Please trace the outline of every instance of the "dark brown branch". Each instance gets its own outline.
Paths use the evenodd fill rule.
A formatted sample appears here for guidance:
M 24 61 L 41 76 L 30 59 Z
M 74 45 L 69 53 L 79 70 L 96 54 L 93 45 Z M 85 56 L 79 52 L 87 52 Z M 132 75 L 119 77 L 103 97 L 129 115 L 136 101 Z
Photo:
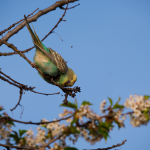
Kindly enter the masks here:
M 8 28 L 3 30 L 3 31 L 0 32 L 0 36 L 1 35 L 12 28 L 13 27 L 23 21 L 25 19 L 21 19 L 21 20 L 13 24 L 9 27 Z M 27 18 L 32 15 L 34 15 L 32 14 L 40 8 L 37 8 L 36 10 L 27 16 Z
M 20 88 L 19 85 L 15 84 L 2 76 L 0 76 L 0 80 L 1 79 L 4 81 L 8 82 L 8 83 L 13 85 L 19 88 Z
M 32 66 L 31 64 L 33 63 L 21 52 L 16 48 L 18 47 L 16 47 L 12 44 L 9 43 L 5 41 L 0 39 L 0 42 L 6 45 L 10 48 L 12 49 L 22 57 Z M 36 69 L 42 74 L 43 74 L 39 68 L 35 66 Z
M 124 145 L 127 140 L 123 140 L 125 141 L 122 141 L 122 143 L 114 145 L 110 147 L 104 148 L 93 149 L 89 149 L 90 150 L 108 150 L 114 148 L 119 147 L 123 145 Z M 84 150 L 88 150 L 88 149 L 84 149 Z
M 27 91 L 30 90 L 32 92 L 39 94 L 46 95 L 50 95 L 59 94 L 60 92 L 55 93 L 51 94 L 48 94 L 37 92 L 33 90 L 35 87 L 29 87 L 26 85 L 24 85 L 14 80 L 5 74 L 0 70 L 0 74 L 4 75 L 5 77 L 9 78 L 7 79 L 2 76 L 0 76 L 0 80 L 1 79 L 9 83 L 10 84 L 11 84 L 19 88 L 20 89 L 20 93 L 19 100 L 15 107 L 12 109 L 9 110 L 13 111 L 19 104 L 20 106 L 21 97 L 22 99 L 23 90 Z M 9 79 L 13 81 L 12 83 L 11 81 L 7 80 Z
M 59 122 L 63 120 L 66 120 L 74 116 L 72 115 L 65 118 L 62 118 L 55 121 L 41 122 L 34 122 L 28 121 L 28 122 L 16 120 L 8 116 L 7 118 L 7 116 L 1 117 L 0 116 L 0 120 L 6 119 L 7 121 L 11 121 L 20 123 L 25 124 L 31 124 L 35 125 L 46 124 L 57 122 Z
M 4 76 L 12 81 L 17 84 L 22 85 L 22 84 L 14 80 L 10 77 L 4 73 L 0 70 L 0 74 L 4 75 Z
M 14 45 L 7 42 L 1 39 L 0 38 L 0 43 L 2 43 L 6 45 L 10 48 L 12 49 L 22 57 L 31 65 L 32 63 L 26 56 L 17 49 L 18 48 L 14 46 Z
M 27 149 L 24 147 L 22 147 L 10 145 L 0 144 L 0 146 L 7 148 L 9 150 L 10 148 L 23 149 Z
M 37 92 L 33 90 L 35 87 L 29 87 L 26 85 L 24 85 L 12 79 L 11 78 L 5 74 L 6 77 L 7 76 L 7 78 L 11 79 L 12 80 L 14 81 L 12 82 L 10 81 L 2 76 L 0 76 L 0 80 L 1 79 L 9 83 L 10 84 L 11 84 L 19 88 L 21 88 L 26 91 L 30 91 L 34 93 L 45 95 L 47 96 L 50 95 L 60 94 L 60 92 L 55 93 L 51 93 L 47 94 L 45 93 Z M 1 70 L 0 73 L 1 74 L 3 74 L 4 76 L 4 74 Z M 17 85 L 18 83 L 20 85 Z M 17 84 L 15 84 L 16 82 Z M 13 82 L 14 82 L 14 83 L 13 84 Z
M 54 10 L 59 7 L 63 6 L 69 2 L 70 3 L 72 3 L 79 0 L 68 0 L 70 1 L 66 0 L 62 0 L 64 1 L 57 1 L 56 3 L 49 7 L 43 10 L 41 10 L 37 13 L 31 17 L 29 18 L 28 19 L 29 24 L 31 22 L 35 22 L 38 18 L 47 13 Z M 2 39 L 2 40 L 7 41 L 8 41 L 8 39 L 22 29 L 25 25 L 25 21 L 22 22 L 22 23 L 17 26 L 17 27 L 7 33 Z M 0 47 L 3 43 L 0 42 Z
M 63 18 L 65 15 L 68 5 L 67 6 L 67 7 L 63 9 L 65 9 L 64 13 L 57 23 L 52 29 L 41 41 L 45 40 L 51 33 L 53 33 L 55 28 L 59 26 L 57 25 L 62 21 L 66 21 L 64 20 L 63 19 Z M 0 56 L 9 56 L 15 54 L 19 54 L 15 52 L 5 53 L 1 53 L 0 51 Z M 35 46 L 32 47 L 25 50 L 19 52 L 25 53 L 28 52 L 34 48 Z
M 9 79 L 3 78 L 5 77 L 0 76 L 1 79 L 9 83 L 10 84 L 11 84 L 19 88 L 21 88 L 25 90 L 26 91 L 30 91 L 34 93 L 45 95 L 47 96 L 50 95 L 60 94 L 60 92 L 55 93 L 51 93 L 47 94 L 45 93 L 37 92 L 33 90 L 35 87 L 29 87 L 26 85 L 20 83 L 16 81 L 7 75 L 5 74 L 0 70 L 0 74 L 1 74 L 8 78 Z M 9 81 L 8 79 L 12 80 L 14 82 Z M 20 85 L 17 85 L 18 84 Z
M 0 52 L 0 56 L 8 56 L 16 54 L 19 54 L 15 52 L 4 53 Z M 35 47 L 35 46 L 32 47 L 25 50 L 19 52 L 25 53 L 29 51 Z

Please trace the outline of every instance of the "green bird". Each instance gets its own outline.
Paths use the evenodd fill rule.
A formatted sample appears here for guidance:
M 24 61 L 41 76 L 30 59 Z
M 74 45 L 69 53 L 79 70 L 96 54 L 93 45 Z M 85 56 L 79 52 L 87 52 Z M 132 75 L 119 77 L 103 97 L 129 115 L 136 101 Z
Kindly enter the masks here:
M 26 16 L 24 16 L 26 21 L 26 26 L 31 35 L 33 42 L 36 48 L 36 52 L 34 58 L 35 65 L 39 68 L 44 75 L 53 77 L 53 80 L 57 83 L 64 87 L 66 87 L 73 86 L 77 79 L 77 77 L 73 70 L 70 67 L 69 69 L 65 61 L 60 54 L 59 54 L 55 51 L 50 48 L 48 48 L 41 42 L 34 29 L 33 27 L 33 32 L 27 20 Z M 47 82 L 51 84 L 53 84 L 50 78 L 47 78 L 40 73 L 38 74 Z

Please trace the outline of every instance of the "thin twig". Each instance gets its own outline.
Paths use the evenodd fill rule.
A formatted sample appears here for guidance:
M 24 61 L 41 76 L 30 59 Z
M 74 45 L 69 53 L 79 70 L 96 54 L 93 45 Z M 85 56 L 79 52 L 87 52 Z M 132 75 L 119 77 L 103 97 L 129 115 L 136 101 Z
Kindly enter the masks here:
M 0 32 L 0 36 L 1 35 L 12 28 L 13 27 L 23 21 L 25 20 L 23 19 L 21 19 L 21 20 L 13 24 L 9 27 L 8 28 L 3 30 L 3 31 Z M 34 15 L 32 14 L 40 8 L 37 8 L 37 9 L 27 16 L 27 18 L 32 15 Z
M 22 84 L 18 82 L 13 79 L 9 76 L 4 73 L 0 70 L 0 74 L 4 75 L 4 76 L 12 81 L 17 84 L 21 85 Z
M 46 144 L 41 146 L 41 148 L 43 148 L 47 147 L 52 143 L 61 138 L 62 135 L 60 135 L 56 138 L 51 140 L 47 143 Z
M 62 20 L 63 22 L 63 17 L 65 16 L 67 8 L 68 8 L 68 2 L 64 12 L 62 16 L 57 23 L 52 29 L 41 41 L 42 41 L 49 35 L 53 32 L 53 31 L 58 25 Z
M 14 119 L 8 116 L 0 117 L 0 120 L 5 119 L 9 121 L 18 122 L 18 123 L 27 124 L 39 125 L 43 124 L 47 124 L 57 122 L 59 122 L 63 120 L 66 120 L 74 116 L 74 113 L 73 115 L 63 118 L 53 121 L 43 122 L 34 122 L 28 121 L 28 122 L 17 120 Z
M 19 104 L 20 106 L 21 97 L 22 99 L 23 90 L 24 89 L 20 88 L 20 93 L 19 100 L 15 107 L 9 110 L 13 111 Z
M 51 95 L 60 94 L 60 92 L 55 93 L 51 93 L 47 94 L 45 93 L 37 92 L 33 90 L 31 90 L 31 92 L 39 94 L 46 95 L 46 96 Z
M 53 33 L 54 33 L 58 35 L 60 38 L 61 40 L 62 41 L 63 41 L 61 37 L 59 35 L 60 34 L 57 34 L 57 33 L 53 31 Z
M 39 149 L 31 147 L 23 147 L 10 145 L 0 144 L 0 146 L 7 148 L 14 148 L 19 149 L 32 150 L 39 150 Z
M 8 83 L 13 85 L 19 88 L 20 88 L 20 86 L 12 82 L 0 75 L 0 79 L 2 79 L 4 81 L 8 82 Z
M 108 150 L 114 148 L 119 147 L 123 145 L 124 145 L 127 140 L 123 140 L 125 141 L 122 141 L 122 143 L 114 145 L 110 147 L 104 148 L 93 149 L 89 149 L 90 150 Z M 84 149 L 84 150 L 88 150 L 88 149 Z
M 80 3 L 72 7 L 66 9 L 68 10 L 76 7 L 80 5 Z M 61 7 L 59 8 L 64 10 L 65 8 L 61 6 Z

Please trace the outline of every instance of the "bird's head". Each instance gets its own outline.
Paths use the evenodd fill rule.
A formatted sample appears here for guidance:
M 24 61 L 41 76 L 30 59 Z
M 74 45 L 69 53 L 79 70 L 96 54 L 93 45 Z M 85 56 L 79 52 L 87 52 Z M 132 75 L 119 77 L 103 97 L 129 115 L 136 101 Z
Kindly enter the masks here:
M 73 86 L 77 79 L 77 77 L 73 70 L 69 68 L 68 69 L 68 70 L 66 74 L 63 74 L 60 76 L 59 83 L 60 84 L 65 87 L 68 87 L 71 86 L 69 87 Z

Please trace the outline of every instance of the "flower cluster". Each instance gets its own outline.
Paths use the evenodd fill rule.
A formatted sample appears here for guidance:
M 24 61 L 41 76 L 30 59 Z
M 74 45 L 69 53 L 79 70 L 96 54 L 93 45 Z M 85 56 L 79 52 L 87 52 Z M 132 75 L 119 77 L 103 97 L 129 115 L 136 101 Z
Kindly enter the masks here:
M 29 146 L 36 147 L 34 146 L 39 146 L 39 147 L 44 145 L 56 136 L 59 136 L 62 132 L 65 125 L 65 124 L 60 125 L 59 122 L 56 122 L 52 123 L 46 124 L 42 125 L 44 124 L 40 125 L 46 129 L 42 129 L 41 127 L 37 127 L 37 132 L 38 132 L 34 138 L 33 134 L 34 134 L 32 130 L 31 129 L 26 132 L 27 136 L 25 136 L 26 144 Z M 44 119 L 43 118 L 42 122 L 48 122 L 48 120 Z M 54 121 L 56 121 L 55 119 Z
M 67 147 L 66 140 L 67 136 L 73 143 L 73 144 L 77 141 L 79 137 L 83 137 L 88 143 L 94 144 L 104 138 L 107 140 L 108 135 L 110 131 L 114 127 L 113 123 L 117 124 L 119 128 L 124 126 L 124 122 L 128 113 L 131 118 L 131 123 L 134 127 L 139 126 L 143 124 L 147 124 L 150 118 L 150 103 L 149 96 L 142 96 L 134 95 L 133 97 L 131 94 L 124 104 L 124 106 L 119 104 L 120 100 L 120 96 L 117 102 L 113 106 L 113 102 L 111 98 L 109 98 L 110 105 L 106 108 L 106 100 L 103 100 L 100 105 L 100 109 L 104 115 L 102 116 L 93 112 L 89 106 L 93 104 L 89 103 L 91 102 L 83 101 L 82 105 L 78 108 L 77 101 L 76 104 L 72 103 L 69 104 L 68 107 L 73 108 L 73 111 L 68 111 L 67 109 L 63 109 L 63 113 L 59 114 L 60 120 L 64 120 L 67 122 L 62 124 L 57 120 L 55 118 L 53 122 L 49 123 L 47 119 L 43 119 L 41 125 L 37 129 L 37 134 L 34 136 L 33 130 L 23 131 L 18 131 L 21 133 L 26 132 L 26 136 L 20 138 L 20 142 L 16 144 L 22 146 L 37 147 L 41 150 L 45 150 L 45 146 L 51 150 L 62 150 Z M 11 131 L 11 124 L 2 124 L 2 121 L 0 124 L 0 139 L 6 139 L 9 135 Z M 132 112 L 123 113 L 124 107 L 132 109 Z M 53 148 L 47 145 L 47 143 L 53 143 Z M 58 144 L 55 140 L 60 139 Z
M 133 111 L 133 113 L 131 115 L 131 123 L 135 128 L 135 126 L 139 126 L 143 124 L 147 124 L 147 123 L 150 118 L 150 100 L 148 99 L 149 97 L 137 95 L 135 94 L 134 96 L 130 95 L 130 96 L 127 100 L 126 98 L 126 102 L 124 104 L 125 107 L 128 108 L 132 109 Z
M 0 140 L 5 139 L 7 139 L 9 137 L 11 130 L 12 132 L 11 126 L 12 125 L 7 123 L 5 124 L 7 125 L 3 124 L 3 122 L 0 122 Z
M 100 104 L 100 110 L 103 114 L 104 116 L 105 114 L 105 110 L 104 109 L 106 104 L 106 100 L 103 100 Z
M 85 116 L 85 117 L 90 119 L 93 120 L 99 120 L 100 119 L 101 121 L 101 116 L 93 112 L 94 111 L 90 109 L 89 105 L 81 105 L 78 112 L 76 114 L 76 118 L 78 118 L 82 121 L 83 120 L 83 116 Z
M 74 143 L 76 142 L 79 136 L 80 136 L 84 137 L 86 141 L 90 142 L 92 144 L 96 144 L 94 143 L 101 140 L 103 136 L 98 134 L 97 135 L 93 135 L 92 132 L 88 132 L 93 128 L 94 132 L 97 133 L 98 129 L 96 122 L 97 121 L 102 121 L 101 116 L 94 113 L 93 112 L 90 108 L 89 105 L 81 105 L 79 109 L 73 112 L 65 109 L 64 108 L 63 113 L 59 114 L 59 117 L 64 117 L 69 115 L 70 114 L 75 114 L 74 118 L 78 119 L 79 123 L 82 125 L 77 127 L 76 128 L 75 134 L 73 134 L 74 138 L 73 139 L 70 135 L 69 140 L 70 140 Z M 38 132 L 34 139 L 33 135 L 33 131 L 31 130 L 29 130 L 26 132 L 27 136 L 25 136 L 26 142 L 28 146 L 39 146 L 43 145 L 53 139 L 57 136 L 62 135 L 60 139 L 61 140 L 61 144 L 59 146 L 56 142 L 54 145 L 54 149 L 61 149 L 63 150 L 63 147 L 66 145 L 65 140 L 67 132 L 71 132 L 69 131 L 72 130 L 71 123 L 73 120 L 71 117 L 65 120 L 67 124 L 62 124 L 61 126 L 59 122 L 48 123 L 47 125 L 48 120 L 44 119 L 41 121 L 46 123 L 44 124 L 40 125 L 46 129 L 42 130 L 39 126 L 37 129 Z M 85 126 L 82 126 L 84 124 L 83 117 L 85 117 L 91 121 L 85 129 Z M 77 133 L 80 133 L 80 135 L 78 134 Z M 53 148 L 50 149 L 53 150 Z M 53 120 L 56 121 L 58 120 Z M 46 131 L 48 132 L 45 132 Z
M 115 108 L 114 110 L 114 108 L 111 103 L 111 107 L 109 106 L 106 110 L 105 106 L 106 108 L 106 100 L 103 100 L 100 104 L 100 110 L 103 114 L 104 115 L 105 115 L 107 116 L 108 114 L 109 117 L 109 115 L 113 116 L 113 120 L 117 122 L 118 122 L 118 126 L 120 127 L 124 127 L 124 125 L 125 115 L 122 116 L 123 112 L 123 109 L 118 107 L 118 109 Z M 107 115 L 106 112 L 108 112 Z
M 8 139 L 9 136 L 12 130 L 11 127 L 13 126 L 11 124 L 7 123 L 7 121 L 2 119 L 1 121 L 0 119 L 0 140 L 7 139 Z M 0 111 L 4 110 L 3 109 L 2 105 L 1 107 L 0 105 Z M 6 114 L 4 111 L 3 116 L 8 116 L 7 113 Z M 1 113 L 0 115 L 1 117 Z
M 124 122 L 126 117 L 126 113 L 124 116 L 123 113 L 123 109 L 120 109 L 116 111 L 114 116 L 115 122 L 116 120 L 119 124 L 119 126 L 123 128 L 124 126 Z M 122 116 L 122 117 L 121 118 L 121 116 Z
M 84 124 L 83 117 L 84 117 L 90 121 L 90 122 L 87 126 L 87 128 L 85 125 L 85 127 L 77 127 L 77 130 L 80 131 L 82 137 L 84 137 L 86 141 L 92 143 L 90 144 L 94 144 L 102 139 L 103 136 L 100 134 L 99 134 L 98 130 L 98 126 L 99 122 L 102 122 L 102 120 L 101 116 L 93 112 L 94 111 L 90 109 L 89 105 L 81 105 L 75 116 L 77 118 L 78 118 L 80 123 L 82 123 L 82 125 L 81 126 Z
M 37 127 L 37 130 L 38 132 L 34 138 L 33 134 L 34 134 L 32 130 L 29 130 L 26 132 L 27 136 L 25 136 L 25 138 L 27 146 L 31 146 L 33 147 L 38 146 L 39 148 L 44 145 L 48 142 L 49 142 L 57 136 L 61 135 L 63 131 L 65 131 L 65 124 L 60 125 L 60 123 L 55 119 L 54 118 L 54 122 L 50 123 L 46 123 L 49 121 L 47 119 L 43 119 L 42 122 L 46 124 L 44 124 L 39 125 L 42 127 Z M 69 114 L 71 114 L 71 112 L 70 112 L 65 109 L 64 108 L 64 113 L 63 113 L 58 116 L 62 117 L 67 116 Z M 56 143 L 54 143 L 54 150 L 59 149 L 63 150 L 63 148 L 59 145 Z M 66 137 L 65 133 L 63 136 L 61 136 L 60 140 L 61 140 L 63 144 Z M 66 120 L 66 122 L 71 122 L 69 117 L 69 119 Z M 53 148 L 50 149 L 53 150 Z M 42 129 L 43 128 L 45 129 Z

